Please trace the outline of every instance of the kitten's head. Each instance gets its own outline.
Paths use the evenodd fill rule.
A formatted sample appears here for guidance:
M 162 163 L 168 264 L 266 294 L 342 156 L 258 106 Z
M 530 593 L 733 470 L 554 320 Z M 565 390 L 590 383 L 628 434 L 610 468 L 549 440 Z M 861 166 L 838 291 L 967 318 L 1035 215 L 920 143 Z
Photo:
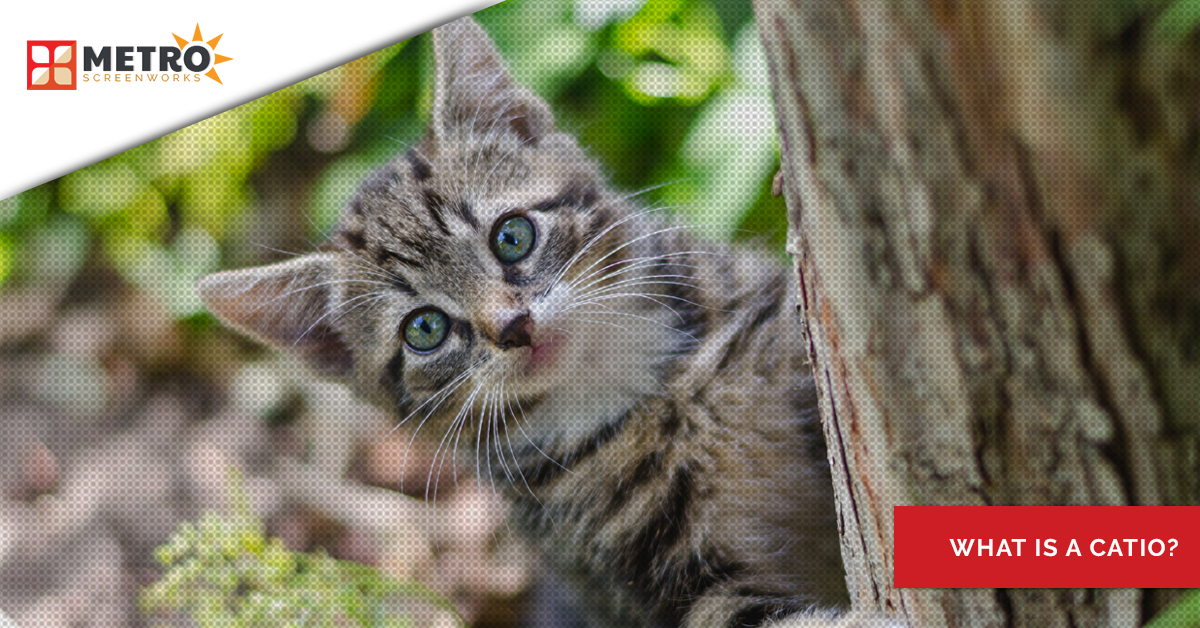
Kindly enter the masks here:
M 670 299 L 688 283 L 676 257 L 664 249 L 669 234 L 653 232 L 654 222 L 608 191 L 596 168 L 571 137 L 557 132 L 547 104 L 513 82 L 491 41 L 473 20 L 466 18 L 434 30 L 435 98 L 430 129 L 421 144 L 370 176 L 344 211 L 332 242 L 320 252 L 270 266 L 218 273 L 201 280 L 198 290 L 211 311 L 224 322 L 260 340 L 301 356 L 326 376 L 352 383 L 358 392 L 404 414 L 461 425 L 479 418 L 529 420 L 522 427 L 552 438 L 584 434 L 658 389 L 665 360 L 689 338 Z

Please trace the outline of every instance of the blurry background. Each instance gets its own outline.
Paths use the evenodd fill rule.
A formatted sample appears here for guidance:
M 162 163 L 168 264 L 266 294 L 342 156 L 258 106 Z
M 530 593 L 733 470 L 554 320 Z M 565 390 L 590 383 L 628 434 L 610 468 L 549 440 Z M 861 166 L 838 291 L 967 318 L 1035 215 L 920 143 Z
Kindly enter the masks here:
M 429 46 L 424 36 L 403 42 L 0 202 L 0 607 L 21 626 L 151 625 L 136 607 L 137 591 L 161 575 L 151 555 L 179 523 L 228 506 L 227 468 L 240 468 L 251 500 L 272 534 L 299 551 L 323 546 L 333 555 L 383 567 L 400 578 L 420 580 L 451 600 L 475 626 L 564 625 L 556 614 L 571 605 L 553 585 L 537 586 L 536 560 L 505 527 L 491 487 L 433 462 L 432 449 L 391 428 L 391 417 L 355 401 L 344 389 L 314 380 L 292 363 L 228 331 L 204 311 L 192 285 L 214 270 L 273 262 L 322 243 L 360 178 L 420 138 L 431 101 Z M 768 193 L 778 157 L 766 70 L 748 3 L 718 0 L 510 0 L 475 15 L 497 42 L 515 77 L 551 102 L 560 128 L 576 134 L 622 189 L 635 190 L 666 183 L 645 196 L 648 203 L 671 206 L 710 238 L 753 238 L 783 253 L 784 207 Z M 424 504 L 429 481 L 437 482 L 436 510 Z

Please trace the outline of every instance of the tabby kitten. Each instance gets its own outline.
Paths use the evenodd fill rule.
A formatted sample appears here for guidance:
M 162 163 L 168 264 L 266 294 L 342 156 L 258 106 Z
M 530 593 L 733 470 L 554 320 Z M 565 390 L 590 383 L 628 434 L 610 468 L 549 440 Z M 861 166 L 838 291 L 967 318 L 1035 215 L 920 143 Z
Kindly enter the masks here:
M 805 610 L 847 602 L 830 481 L 794 306 L 795 295 L 785 267 L 764 255 L 697 240 L 656 211 L 643 209 L 607 187 L 597 167 L 570 136 L 556 132 L 548 104 L 514 83 L 485 31 L 467 17 L 433 31 L 436 77 L 432 124 L 422 142 L 368 178 L 344 211 L 330 245 L 316 253 L 267 267 L 217 273 L 202 280 L 198 289 L 212 312 L 227 324 L 278 348 L 301 355 L 327 377 L 349 383 L 358 393 L 422 426 L 420 431 L 487 462 L 482 472 L 504 484 L 519 528 L 544 546 L 546 556 L 580 585 L 590 621 L 601 626 L 757 626 L 789 615 L 794 625 L 822 625 L 828 615 Z

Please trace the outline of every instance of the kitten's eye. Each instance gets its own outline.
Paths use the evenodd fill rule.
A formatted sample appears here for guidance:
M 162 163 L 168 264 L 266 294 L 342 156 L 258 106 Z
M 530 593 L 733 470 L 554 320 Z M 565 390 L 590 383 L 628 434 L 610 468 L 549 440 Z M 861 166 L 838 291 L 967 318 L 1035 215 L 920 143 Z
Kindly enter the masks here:
M 492 241 L 493 252 L 500 261 L 505 264 L 512 264 L 526 257 L 532 249 L 535 241 L 535 233 L 533 225 L 526 217 L 517 215 L 508 218 L 499 223 L 493 232 Z
M 450 320 L 447 315 L 437 309 L 423 309 L 416 312 L 408 317 L 403 325 L 403 330 L 405 341 L 412 350 L 420 352 L 432 351 L 442 344 L 446 337 L 450 327 Z

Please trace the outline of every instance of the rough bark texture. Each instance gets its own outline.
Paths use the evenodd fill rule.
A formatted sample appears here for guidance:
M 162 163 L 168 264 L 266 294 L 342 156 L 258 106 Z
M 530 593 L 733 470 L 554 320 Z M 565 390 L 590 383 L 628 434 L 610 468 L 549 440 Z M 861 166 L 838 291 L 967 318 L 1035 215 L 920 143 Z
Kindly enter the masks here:
M 1154 29 L 1162 2 L 1047 0 L 954 3 L 948 0 L 755 0 L 755 13 L 771 69 L 783 158 L 782 175 L 792 226 L 790 236 L 843 524 L 843 550 L 856 607 L 885 609 L 917 626 L 1137 626 L 1174 595 L 1170 590 L 901 590 L 893 588 L 893 505 L 1200 505 L 1200 54 L 1200 37 L 1168 42 Z

